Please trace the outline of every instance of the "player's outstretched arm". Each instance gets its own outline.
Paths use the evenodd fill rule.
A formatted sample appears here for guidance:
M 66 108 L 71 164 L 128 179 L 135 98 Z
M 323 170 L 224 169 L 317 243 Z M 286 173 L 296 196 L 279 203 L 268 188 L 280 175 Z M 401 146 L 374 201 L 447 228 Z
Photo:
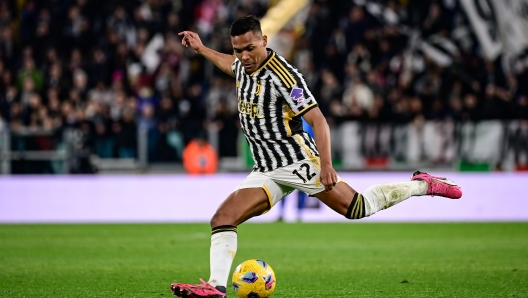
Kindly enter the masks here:
M 189 46 L 195 50 L 195 52 L 203 56 L 224 72 L 228 74 L 233 77 L 235 76 L 231 69 L 231 64 L 235 61 L 235 57 L 232 55 L 225 54 L 218 52 L 203 45 L 202 41 L 197 33 L 190 31 L 183 31 L 177 34 L 180 36 L 183 36 L 182 41 L 182 45 L 185 47 L 189 47 Z
M 312 127 L 317 148 L 320 154 L 321 168 L 320 176 L 321 182 L 325 187 L 325 191 L 330 191 L 337 182 L 337 174 L 332 165 L 331 152 L 331 147 L 330 130 L 325 118 L 318 107 L 316 107 L 306 112 L 303 116 L 307 123 Z

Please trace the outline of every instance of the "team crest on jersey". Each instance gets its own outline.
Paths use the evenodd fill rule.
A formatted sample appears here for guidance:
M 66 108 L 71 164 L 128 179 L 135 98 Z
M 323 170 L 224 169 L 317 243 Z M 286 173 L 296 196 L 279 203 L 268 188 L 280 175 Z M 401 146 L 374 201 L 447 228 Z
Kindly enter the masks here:
M 298 103 L 300 103 L 304 101 L 305 100 L 304 95 L 303 89 L 295 87 L 291 90 L 290 95 L 290 97 Z
M 262 89 L 261 82 L 260 80 L 257 80 L 257 84 L 255 94 L 257 96 L 261 95 L 260 94 Z

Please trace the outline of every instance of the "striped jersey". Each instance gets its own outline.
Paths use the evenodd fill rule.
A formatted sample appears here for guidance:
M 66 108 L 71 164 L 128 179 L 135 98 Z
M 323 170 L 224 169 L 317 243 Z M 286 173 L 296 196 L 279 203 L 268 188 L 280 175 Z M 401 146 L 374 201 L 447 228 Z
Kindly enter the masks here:
M 236 79 L 236 89 L 238 100 L 238 107 L 241 126 L 249 145 L 255 164 L 252 171 L 266 172 L 289 165 L 297 161 L 319 156 L 314 140 L 303 128 L 301 116 L 312 108 L 318 106 L 304 79 L 297 69 L 290 64 L 282 57 L 272 50 L 268 48 L 268 57 L 256 71 L 250 74 L 246 72 L 240 60 L 236 58 L 231 67 Z

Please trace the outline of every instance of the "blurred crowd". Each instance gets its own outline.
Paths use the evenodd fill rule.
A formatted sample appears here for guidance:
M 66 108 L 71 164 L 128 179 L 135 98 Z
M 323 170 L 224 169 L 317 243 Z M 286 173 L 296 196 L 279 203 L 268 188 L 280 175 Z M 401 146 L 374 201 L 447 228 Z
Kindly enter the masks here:
M 128 158 L 137 156 L 137 129 L 141 128 L 147 131 L 149 162 L 181 161 L 183 146 L 213 126 L 219 131 L 219 157 L 237 156 L 238 119 L 233 80 L 191 50 L 182 48 L 178 32 L 190 29 L 199 33 L 204 44 L 225 53 L 232 53 L 228 30 L 232 21 L 241 16 L 251 14 L 262 17 L 273 0 L 0 0 L 0 125 L 8 126 L 13 132 L 24 130 L 46 130 L 58 132 L 73 126 L 83 132 L 83 146 L 91 153 L 103 158 Z M 382 9 L 380 15 L 367 10 L 364 1 L 315 0 L 309 9 L 304 28 L 299 35 L 293 52 L 286 55 L 303 73 L 330 125 L 336 125 L 351 120 L 406 123 L 415 121 L 452 119 L 459 121 L 476 121 L 490 119 L 528 119 L 528 76 L 526 71 L 515 74 L 505 74 L 499 62 L 488 62 L 481 57 L 478 43 L 470 33 L 456 44 L 459 50 L 450 57 L 451 64 L 439 63 L 425 53 L 409 52 L 410 36 L 407 28 L 419 28 L 421 39 L 432 36 L 450 39 L 467 23 L 457 0 L 386 0 L 375 1 Z
M 445 0 L 439 1 L 424 1 L 418 0 L 396 1 L 376 1 L 379 12 L 355 4 L 369 1 L 336 1 L 331 6 L 329 1 L 321 1 L 312 6 L 307 24 L 307 31 L 301 39 L 295 60 L 310 80 L 324 114 L 337 123 L 348 120 L 356 120 L 380 122 L 407 123 L 414 121 L 451 119 L 459 121 L 476 121 L 492 119 L 510 119 L 519 118 L 528 119 L 528 90 L 526 85 L 519 82 L 528 82 L 527 72 L 516 74 L 507 74 L 503 72 L 500 62 L 488 62 L 481 57 L 479 44 L 470 33 L 466 18 L 458 1 Z M 421 48 L 413 48 L 410 31 L 422 41 L 448 40 L 439 44 L 437 51 L 447 52 L 448 64 Z M 458 50 L 449 52 L 442 48 L 446 44 L 453 46 Z M 457 39 L 463 29 L 467 33 Z

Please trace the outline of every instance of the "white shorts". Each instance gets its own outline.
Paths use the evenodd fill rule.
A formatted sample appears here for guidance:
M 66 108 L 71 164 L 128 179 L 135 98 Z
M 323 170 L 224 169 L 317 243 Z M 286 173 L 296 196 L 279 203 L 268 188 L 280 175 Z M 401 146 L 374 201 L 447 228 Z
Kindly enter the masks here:
M 313 158 L 298 161 L 290 165 L 267 172 L 251 172 L 248 176 L 236 189 L 255 188 L 263 188 L 267 195 L 270 202 L 270 206 L 272 207 L 295 189 L 305 192 L 309 195 L 313 195 L 321 192 L 326 189 L 320 180 L 320 160 L 318 156 Z M 339 182 L 341 180 L 338 176 Z

